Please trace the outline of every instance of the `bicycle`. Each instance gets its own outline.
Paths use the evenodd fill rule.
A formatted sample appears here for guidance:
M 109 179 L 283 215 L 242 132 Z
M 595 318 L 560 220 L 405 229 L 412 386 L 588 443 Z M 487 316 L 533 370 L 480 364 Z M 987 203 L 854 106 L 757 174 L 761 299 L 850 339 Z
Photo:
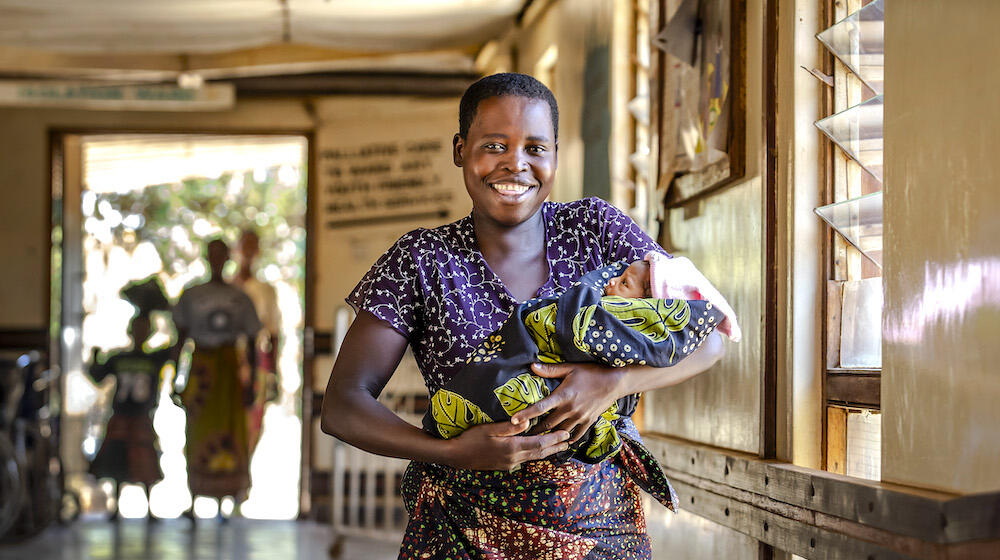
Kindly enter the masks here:
M 17 453 L 9 434 L 15 420 L 23 388 L 20 378 L 20 368 L 15 361 L 0 358 L 0 538 L 4 535 L 15 522 L 20 511 L 23 498 L 23 470 L 21 464 L 17 459 Z
M 64 504 L 62 471 L 58 451 L 58 423 L 50 405 L 53 393 L 54 373 L 50 370 L 42 371 L 42 354 L 35 351 L 20 355 L 16 360 L 0 359 L 0 380 L 2 412 L 0 416 L 0 541 L 23 540 L 39 533 L 59 517 Z

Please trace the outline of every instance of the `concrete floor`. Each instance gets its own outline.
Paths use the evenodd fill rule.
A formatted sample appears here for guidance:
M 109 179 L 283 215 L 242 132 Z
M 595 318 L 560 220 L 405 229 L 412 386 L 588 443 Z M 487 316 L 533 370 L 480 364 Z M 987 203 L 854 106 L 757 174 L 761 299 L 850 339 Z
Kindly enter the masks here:
M 251 560 L 266 559 L 295 560 L 326 560 L 333 535 L 328 526 L 307 522 L 281 521 L 263 521 L 236 519 L 224 524 L 216 520 L 199 520 L 195 529 L 186 519 L 163 521 L 149 525 L 143 520 L 125 520 L 115 523 L 100 521 L 83 521 L 64 527 L 53 527 L 31 540 L 17 545 L 0 545 L 0 560 Z M 342 560 L 391 560 L 398 556 L 398 543 L 374 542 L 348 538 L 343 544 Z

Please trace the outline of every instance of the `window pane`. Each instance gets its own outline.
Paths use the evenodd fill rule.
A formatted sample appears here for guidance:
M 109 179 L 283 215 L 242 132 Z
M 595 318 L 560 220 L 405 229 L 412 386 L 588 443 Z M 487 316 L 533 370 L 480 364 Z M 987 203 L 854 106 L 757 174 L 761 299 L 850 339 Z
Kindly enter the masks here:
M 881 462 L 880 446 L 881 442 L 881 417 L 879 413 L 849 411 L 847 421 L 847 475 L 873 480 L 880 480 Z
M 853 72 L 859 76 L 872 90 L 879 94 L 883 93 L 884 12 L 883 0 L 876 0 L 817 35 L 818 39 Z
M 841 367 L 850 368 L 881 368 L 881 332 L 882 286 L 881 278 L 870 278 L 863 280 L 844 282 L 841 333 Z
M 880 95 L 817 122 L 816 125 L 840 147 L 847 154 L 882 183 L 883 179 L 883 99 Z
M 883 200 L 882 191 L 873 194 L 817 208 L 815 212 L 849 242 L 880 267 L 882 262 L 883 212 Z

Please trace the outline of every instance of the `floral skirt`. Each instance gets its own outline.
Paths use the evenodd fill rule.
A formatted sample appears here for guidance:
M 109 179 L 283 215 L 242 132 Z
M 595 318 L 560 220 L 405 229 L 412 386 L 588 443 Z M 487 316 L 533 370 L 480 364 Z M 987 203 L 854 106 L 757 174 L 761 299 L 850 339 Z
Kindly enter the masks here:
M 234 346 L 211 349 L 196 349 L 192 356 L 190 377 L 181 397 L 187 415 L 186 436 L 186 454 L 189 486 L 193 495 L 217 497 L 231 496 L 240 499 L 249 487 L 249 451 L 247 415 L 244 403 L 244 388 L 239 376 L 240 363 Z
M 410 519 L 403 540 L 399 559 L 572 560 L 627 560 L 652 558 L 640 496 L 643 488 L 673 510 L 676 498 L 659 468 L 641 445 L 629 441 L 615 458 L 593 465 L 573 460 L 565 462 L 541 461 L 526 463 L 516 472 L 462 470 L 438 465 L 412 462 L 403 478 L 402 493 Z

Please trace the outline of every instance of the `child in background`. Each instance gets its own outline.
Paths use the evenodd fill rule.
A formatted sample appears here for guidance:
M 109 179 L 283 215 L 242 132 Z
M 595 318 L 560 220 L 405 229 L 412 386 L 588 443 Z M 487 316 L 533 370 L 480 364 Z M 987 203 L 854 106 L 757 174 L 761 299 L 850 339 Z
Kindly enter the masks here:
M 129 326 L 129 335 L 133 347 L 113 354 L 103 362 L 98 362 L 96 347 L 90 369 L 90 375 L 96 383 L 111 375 L 116 381 L 112 415 L 109 419 L 104 440 L 90 467 L 90 472 L 98 479 L 109 478 L 114 481 L 115 504 L 112 516 L 117 519 L 120 514 L 118 507 L 120 483 L 141 483 L 148 497 L 150 487 L 164 477 L 159 466 L 159 453 L 151 415 L 157 404 L 162 369 L 170 359 L 169 348 L 147 352 L 143 345 L 150 335 L 150 322 L 147 314 L 140 312 L 132 320 Z M 157 519 L 150 514 L 151 521 Z

